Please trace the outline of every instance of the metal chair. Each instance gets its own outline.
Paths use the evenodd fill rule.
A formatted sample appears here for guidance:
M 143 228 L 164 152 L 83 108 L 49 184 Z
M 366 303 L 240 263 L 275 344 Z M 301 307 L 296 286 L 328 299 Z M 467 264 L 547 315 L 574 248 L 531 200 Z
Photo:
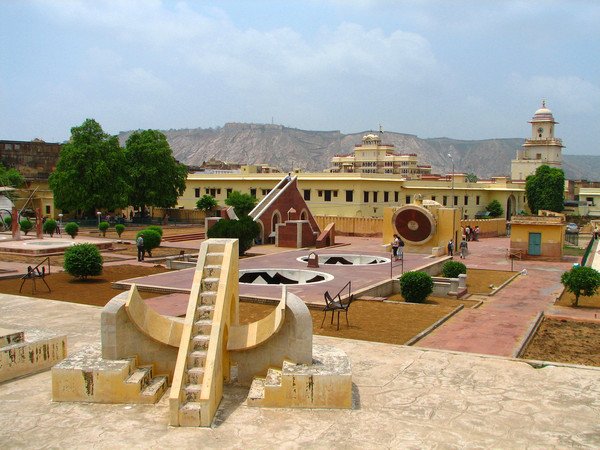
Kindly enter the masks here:
M 332 311 L 331 323 L 333 325 L 334 315 L 337 310 L 337 330 L 339 330 L 339 324 L 340 314 L 343 310 L 345 313 L 347 325 L 349 327 L 348 314 L 348 310 L 351 304 L 354 300 L 354 295 L 350 293 L 351 289 L 351 282 L 348 282 L 338 293 L 338 294 L 333 297 L 331 295 L 327 290 L 324 294 L 324 297 L 326 305 L 323 309 L 324 315 L 321 326 L 322 329 L 326 316 L 327 316 L 327 312 Z M 349 293 L 347 297 L 342 300 L 341 293 L 347 286 L 349 287 Z

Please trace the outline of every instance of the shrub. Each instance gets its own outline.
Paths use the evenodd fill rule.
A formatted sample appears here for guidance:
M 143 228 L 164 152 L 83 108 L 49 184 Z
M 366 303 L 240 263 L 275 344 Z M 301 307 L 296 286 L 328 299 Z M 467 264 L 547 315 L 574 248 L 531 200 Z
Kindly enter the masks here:
M 239 241 L 239 255 L 242 255 L 253 246 L 254 240 L 260 235 L 260 226 L 249 217 L 245 216 L 238 220 L 221 220 L 208 230 L 207 236 L 210 238 L 237 238 Z
M 78 232 L 79 227 L 77 223 L 73 222 L 68 222 L 64 227 L 64 231 L 74 239 Z
M 98 228 L 102 234 L 103 238 L 105 236 L 106 232 L 110 226 L 108 222 L 104 221 L 103 221 L 98 224 Z
M 12 224 L 12 218 L 11 216 L 7 216 L 3 219 L 5 224 L 5 225 L 7 229 L 10 229 Z
M 151 258 L 152 256 L 152 249 L 159 247 L 161 242 L 161 235 L 156 231 L 152 229 L 147 228 L 138 232 L 136 236 L 136 240 L 142 234 L 144 234 L 143 238 L 144 242 L 144 249 Z
M 460 262 L 456 261 L 448 261 L 442 265 L 442 273 L 443 277 L 450 278 L 457 278 L 461 274 L 466 274 L 467 270 L 466 265 Z
M 561 278 L 561 282 L 567 290 L 575 295 L 575 299 L 574 306 L 578 306 L 578 301 L 580 296 L 591 296 L 595 294 L 600 286 L 600 272 L 590 267 L 580 266 L 576 266 L 569 271 L 562 274 Z
M 146 228 L 148 230 L 152 230 L 158 232 L 162 239 L 163 234 L 163 230 L 161 226 L 155 225 L 151 225 Z
M 196 208 L 206 213 L 210 211 L 215 208 L 218 204 L 218 203 L 215 198 L 207 194 L 204 195 L 204 196 L 199 199 L 196 203 Z
M 504 211 L 501 205 L 498 200 L 492 200 L 486 207 L 486 209 L 490 214 L 491 217 L 494 218 L 502 216 L 504 213 Z
M 42 228 L 44 233 L 50 234 L 50 236 L 54 236 L 53 235 L 56 230 L 57 226 L 57 222 L 53 219 L 47 219 L 43 224 Z
M 407 302 L 420 303 L 424 302 L 427 297 L 433 292 L 433 281 L 431 276 L 424 272 L 414 272 L 410 271 L 403 274 L 400 279 L 401 287 L 401 294 Z
M 33 228 L 33 224 L 28 218 L 24 218 L 26 219 L 21 220 L 19 224 L 20 224 L 20 229 L 27 235 L 29 231 Z
M 115 230 L 117 233 L 119 238 L 120 238 L 122 234 L 125 229 L 125 226 L 122 224 L 116 224 L 115 226 Z
M 92 244 L 87 244 L 77 244 L 70 247 L 65 251 L 64 258 L 64 262 L 63 266 L 66 272 L 75 277 L 85 279 L 89 276 L 96 276 L 102 274 L 103 259 L 97 247 Z

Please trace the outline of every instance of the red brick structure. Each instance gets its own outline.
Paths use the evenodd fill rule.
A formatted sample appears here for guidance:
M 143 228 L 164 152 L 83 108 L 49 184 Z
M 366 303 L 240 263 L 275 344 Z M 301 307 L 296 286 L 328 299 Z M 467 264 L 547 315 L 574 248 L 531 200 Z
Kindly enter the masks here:
M 278 246 L 296 248 L 315 246 L 316 239 L 320 232 L 318 225 L 297 187 L 297 178 L 289 175 L 278 183 L 274 189 L 254 208 L 250 215 L 261 227 L 260 241 L 264 243 L 273 242 Z
M 47 143 L 41 140 L 37 139 L 32 141 L 18 141 L 0 140 L 0 161 L 8 168 L 13 168 L 19 171 L 26 180 L 47 180 L 49 176 L 55 169 L 58 161 L 61 148 L 61 144 L 55 143 Z

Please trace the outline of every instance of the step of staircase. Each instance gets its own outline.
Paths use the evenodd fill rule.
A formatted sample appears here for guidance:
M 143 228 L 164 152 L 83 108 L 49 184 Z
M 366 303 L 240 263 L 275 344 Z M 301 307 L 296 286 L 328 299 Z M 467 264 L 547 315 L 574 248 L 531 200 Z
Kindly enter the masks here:
M 282 372 L 282 370 L 272 368 L 268 368 L 267 374 L 264 380 L 264 385 L 267 386 L 272 387 L 276 387 L 281 386 Z
M 25 335 L 24 331 L 14 330 L 15 329 L 1 328 L 0 326 L 0 348 L 18 343 L 22 343 L 25 339 Z
M 2 382 L 48 369 L 63 360 L 67 355 L 66 335 L 59 335 L 52 331 L 40 329 L 16 327 L 11 324 L 6 324 L 0 331 L 0 382 Z
M 203 305 L 202 304 L 196 308 L 196 316 L 197 320 L 212 320 L 214 313 L 214 306 L 213 304 L 209 304 Z
M 188 383 L 197 385 L 201 385 L 203 381 L 204 375 L 204 367 L 193 367 L 188 369 L 187 373 L 188 377 Z
M 187 402 L 201 402 L 202 384 L 188 384 L 183 388 L 185 396 Z
M 179 416 L 179 425 L 182 426 L 193 427 L 197 427 L 201 426 L 200 417 L 201 419 L 201 403 L 189 401 L 180 407 L 178 412 Z
M 195 334 L 199 334 L 210 335 L 211 330 L 212 326 L 212 319 L 198 319 L 194 324 L 192 332 Z
M 151 379 L 147 386 L 141 391 L 140 396 L 141 403 L 148 404 L 155 404 L 163 395 L 167 389 L 168 385 L 168 377 L 163 375 L 157 376 Z
M 201 335 L 197 335 L 192 338 L 192 347 L 193 351 L 203 350 L 207 350 L 209 345 L 210 340 L 210 336 L 209 335 L 205 335 L 199 334 Z
M 254 401 L 264 400 L 265 395 L 265 388 L 264 383 L 265 379 L 256 377 L 252 382 L 247 398 L 249 404 Z

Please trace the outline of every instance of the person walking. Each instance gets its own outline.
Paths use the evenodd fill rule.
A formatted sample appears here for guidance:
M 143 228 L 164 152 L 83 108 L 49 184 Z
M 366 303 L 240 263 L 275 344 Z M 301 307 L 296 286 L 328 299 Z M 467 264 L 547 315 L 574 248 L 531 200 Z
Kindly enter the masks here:
M 466 239 L 463 239 L 460 243 L 460 258 L 465 260 L 468 252 L 468 244 Z
M 448 242 L 447 247 L 448 255 L 451 256 L 453 256 L 454 247 L 454 243 L 452 239 Z
M 140 234 L 136 241 L 137 249 L 137 255 L 138 261 L 144 261 L 144 243 L 143 234 L 144 233 Z

